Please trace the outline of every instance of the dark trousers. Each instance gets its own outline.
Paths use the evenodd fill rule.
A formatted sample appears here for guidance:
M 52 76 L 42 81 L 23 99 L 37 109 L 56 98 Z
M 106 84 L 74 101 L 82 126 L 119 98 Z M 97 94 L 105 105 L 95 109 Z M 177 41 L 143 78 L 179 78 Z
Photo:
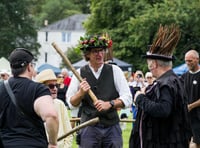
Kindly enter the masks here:
M 118 124 L 111 126 L 105 127 L 104 125 L 98 124 L 94 126 L 90 126 L 83 128 L 80 132 L 80 144 L 79 148 L 121 148 L 123 147 L 122 136 L 122 132 L 120 127 L 119 124 Z
M 3 143 L 0 137 L 0 148 L 4 148 Z

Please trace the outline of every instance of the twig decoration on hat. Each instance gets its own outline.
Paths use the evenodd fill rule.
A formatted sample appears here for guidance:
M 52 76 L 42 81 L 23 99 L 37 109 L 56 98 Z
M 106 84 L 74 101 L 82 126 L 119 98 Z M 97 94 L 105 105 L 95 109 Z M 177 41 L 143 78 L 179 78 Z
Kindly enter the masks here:
M 180 31 L 178 26 L 174 24 L 173 24 L 169 26 L 164 26 L 164 28 L 161 24 L 160 26 L 155 39 L 154 39 L 153 43 L 150 48 L 149 52 L 153 54 L 155 54 L 167 56 L 172 56 L 173 51 L 175 48 L 180 38 Z

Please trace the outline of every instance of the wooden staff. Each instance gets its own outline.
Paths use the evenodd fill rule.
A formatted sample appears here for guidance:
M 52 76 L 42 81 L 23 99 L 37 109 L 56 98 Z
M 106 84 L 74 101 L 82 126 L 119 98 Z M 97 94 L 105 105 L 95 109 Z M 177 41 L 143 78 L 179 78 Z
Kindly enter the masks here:
M 52 45 L 56 50 L 59 55 L 61 56 L 65 63 L 71 70 L 73 73 L 77 78 L 81 83 L 83 80 L 81 76 L 80 75 L 72 65 L 68 58 L 66 57 L 62 51 L 57 45 L 54 41 L 52 44 Z M 89 89 L 88 93 L 93 101 L 94 103 L 98 100 L 94 93 L 93 93 L 91 89 Z
M 127 123 L 131 122 L 129 123 L 135 122 L 135 119 L 131 119 L 123 118 L 125 119 L 120 119 L 120 122 L 129 122 Z M 71 117 L 70 122 L 79 122 L 81 118 L 72 118 Z
M 77 126 L 68 132 L 57 139 L 57 141 L 59 141 L 70 135 L 79 130 L 82 128 L 83 128 L 90 125 L 97 124 L 95 123 L 99 122 L 99 118 L 97 117 L 95 118 L 94 118 L 83 123 L 78 126 Z

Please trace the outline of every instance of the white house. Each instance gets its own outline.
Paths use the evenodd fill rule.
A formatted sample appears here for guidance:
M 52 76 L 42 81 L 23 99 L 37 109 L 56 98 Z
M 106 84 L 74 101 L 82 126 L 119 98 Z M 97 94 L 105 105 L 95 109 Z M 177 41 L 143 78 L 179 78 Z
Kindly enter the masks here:
M 41 47 L 39 50 L 39 54 L 37 58 L 38 59 L 36 62 L 36 67 L 38 67 L 43 64 L 46 63 L 50 64 L 54 66 L 59 67 L 62 60 L 60 56 L 56 51 L 51 44 L 54 42 L 61 48 L 64 53 L 69 47 L 73 47 L 77 44 L 79 39 L 81 35 L 82 37 L 85 33 L 85 31 L 82 25 L 89 15 L 83 14 L 77 14 L 62 20 L 56 22 L 45 27 L 38 31 L 38 42 L 40 43 Z

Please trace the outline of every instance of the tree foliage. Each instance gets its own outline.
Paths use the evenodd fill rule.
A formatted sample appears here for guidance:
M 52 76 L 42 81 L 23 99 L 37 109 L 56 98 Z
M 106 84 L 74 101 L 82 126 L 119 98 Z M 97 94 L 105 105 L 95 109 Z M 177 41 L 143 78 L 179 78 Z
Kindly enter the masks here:
M 92 0 L 75 0 L 73 1 L 76 6 L 77 4 L 83 14 L 89 14 L 90 12 L 90 1 Z
M 34 27 L 34 23 L 29 12 L 29 7 L 30 1 L 24 0 L 2 0 L 0 3 L 0 12 L 1 10 L 0 17 L 1 18 L 0 25 L 0 55 L 3 56 L 8 57 L 9 53 L 15 48 L 19 47 L 23 47 L 33 51 L 35 53 L 37 53 L 37 49 L 39 48 L 39 43 L 38 45 L 36 41 L 37 39 L 37 32 L 36 32 Z
M 37 11 L 38 12 L 34 11 L 34 19 L 38 27 L 44 26 L 44 21 L 47 20 L 48 20 L 49 25 L 50 24 L 54 22 L 62 19 L 74 14 L 80 13 L 81 11 L 79 6 L 75 4 L 73 0 L 42 0 L 42 3 L 41 0 L 37 6 L 36 4 L 35 10 L 39 10 Z M 42 5 L 39 5 L 40 4 Z
M 200 4 L 199 0 L 192 0 L 194 1 L 184 0 L 185 1 L 179 0 L 175 1 L 171 0 L 156 0 L 152 1 L 146 0 L 124 0 L 116 1 L 100 0 L 102 1 L 93 0 L 91 4 L 91 15 L 85 24 L 85 27 L 88 33 L 93 34 L 107 32 L 112 36 L 114 48 L 114 55 L 119 58 L 133 64 L 136 69 L 147 70 L 146 61 L 141 58 L 141 55 L 146 53 L 148 45 L 152 43 L 155 34 L 160 24 L 165 25 L 175 23 L 179 25 L 182 33 L 181 39 L 177 47 L 175 55 L 177 58 L 175 65 L 179 64 L 183 62 L 184 53 L 191 47 L 197 50 L 200 48 L 199 39 L 200 41 L 200 28 L 197 26 L 200 22 L 200 16 L 198 16 L 200 9 Z
M 73 49 L 75 48 L 68 48 L 68 50 L 64 53 L 66 56 L 67 57 L 71 60 L 70 61 L 72 64 L 82 59 L 82 57 L 81 52 L 77 52 Z M 61 67 L 65 67 L 66 65 L 62 59 L 62 62 Z
M 92 14 L 84 24 L 87 33 L 92 34 L 108 33 L 113 41 L 113 46 L 114 56 L 132 64 L 135 69 L 139 69 L 146 71 L 147 69 L 145 60 L 141 58 L 141 55 L 146 53 L 148 45 L 152 43 L 155 34 L 160 24 L 164 25 L 174 23 L 178 24 L 180 27 L 182 35 L 176 50 L 175 55 L 177 59 L 174 64 L 175 65 L 182 63 L 184 59 L 184 54 L 188 49 L 193 48 L 199 51 L 200 47 L 200 26 L 199 28 L 200 20 L 200 1 L 198 0 L 153 0 L 74 0 L 2 0 L 0 3 L 0 17 L 2 18 L 0 22 L 0 44 L 1 42 L 0 52 L 1 56 L 7 56 L 15 47 L 25 47 L 37 53 L 39 46 L 36 42 L 37 35 L 36 31 L 36 27 L 43 27 L 44 20 L 48 20 L 49 24 L 77 13 L 88 13 Z M 66 53 L 70 56 L 75 57 L 74 53 Z

